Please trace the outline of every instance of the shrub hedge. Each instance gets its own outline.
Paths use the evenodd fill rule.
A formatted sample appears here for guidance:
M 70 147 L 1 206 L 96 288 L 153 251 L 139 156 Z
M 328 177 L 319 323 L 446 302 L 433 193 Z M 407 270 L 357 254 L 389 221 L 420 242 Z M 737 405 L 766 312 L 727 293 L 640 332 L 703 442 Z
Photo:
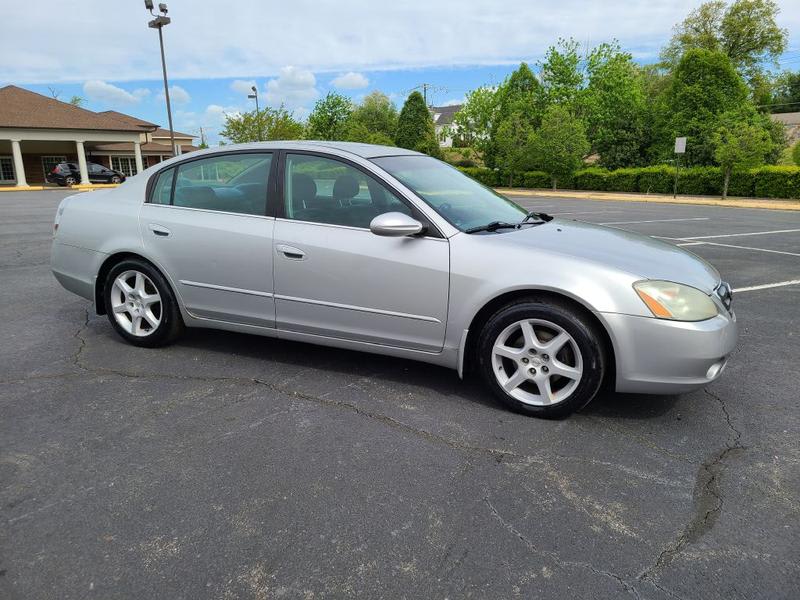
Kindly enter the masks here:
M 672 194 L 676 174 L 673 166 L 658 165 L 648 167 L 619 169 L 612 171 L 596 167 L 585 168 L 575 172 L 569 181 L 559 181 L 559 188 L 563 189 Z M 800 198 L 800 167 L 788 166 L 764 166 L 755 169 L 732 173 L 729 184 L 729 196 L 784 198 Z M 720 195 L 723 187 L 723 173 L 719 167 L 680 168 L 677 193 L 692 195 Z M 508 183 L 508 173 L 483 167 L 466 167 L 459 170 L 488 186 L 497 187 Z M 551 188 L 551 180 L 547 174 L 539 171 L 514 173 L 514 185 L 527 188 Z

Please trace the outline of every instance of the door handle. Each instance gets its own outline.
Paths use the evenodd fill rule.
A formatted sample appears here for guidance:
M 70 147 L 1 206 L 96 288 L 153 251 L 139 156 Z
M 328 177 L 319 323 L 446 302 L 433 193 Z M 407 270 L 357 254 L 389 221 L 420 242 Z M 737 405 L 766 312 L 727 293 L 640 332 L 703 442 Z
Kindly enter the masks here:
M 148 227 L 154 235 L 159 236 L 165 237 L 170 235 L 171 231 L 168 229 L 160 225 L 151 223 Z
M 287 258 L 293 260 L 304 260 L 306 255 L 303 251 L 295 247 L 290 246 L 282 244 L 278 244 L 276 247 L 276 250 Z

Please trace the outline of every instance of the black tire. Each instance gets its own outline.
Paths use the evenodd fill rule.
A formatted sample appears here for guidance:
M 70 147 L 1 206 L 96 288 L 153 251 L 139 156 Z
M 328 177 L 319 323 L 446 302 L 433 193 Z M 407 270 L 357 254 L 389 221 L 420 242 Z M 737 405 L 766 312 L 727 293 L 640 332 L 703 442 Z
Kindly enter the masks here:
M 184 327 L 177 301 L 168 283 L 161 273 L 150 264 L 140 259 L 131 258 L 124 260 L 111 268 L 105 279 L 103 294 L 106 312 L 110 323 L 117 333 L 125 340 L 133 345 L 143 347 L 158 347 L 170 344 L 174 341 L 183 333 Z M 113 310 L 112 297 L 113 284 L 117 277 L 127 271 L 137 271 L 147 276 L 155 287 L 161 297 L 160 320 L 158 326 L 145 336 L 138 336 L 128 332 L 118 323 Z
M 111 178 L 111 183 L 117 184 L 121 183 L 121 181 L 120 177 L 116 176 L 115 176 Z
M 567 303 L 552 299 L 527 298 L 505 305 L 490 317 L 480 332 L 476 349 L 478 371 L 484 383 L 506 406 L 519 413 L 544 418 L 563 418 L 581 409 L 595 397 L 603 382 L 607 361 L 602 337 L 596 325 L 584 314 Z M 515 323 L 527 319 L 535 319 L 555 324 L 572 337 L 582 357 L 582 372 L 577 384 L 569 395 L 557 403 L 541 406 L 528 404 L 512 396 L 502 388 L 494 372 L 493 357 L 494 344 L 500 335 Z

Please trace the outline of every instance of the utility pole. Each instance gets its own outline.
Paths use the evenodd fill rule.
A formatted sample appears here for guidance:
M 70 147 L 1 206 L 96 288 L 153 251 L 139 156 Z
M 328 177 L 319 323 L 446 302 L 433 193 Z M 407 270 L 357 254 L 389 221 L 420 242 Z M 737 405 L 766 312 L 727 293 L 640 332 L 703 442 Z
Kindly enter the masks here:
M 158 29 L 164 86 L 166 104 L 168 119 L 172 152 L 173 157 L 177 155 L 177 148 L 175 142 L 170 100 L 164 48 L 163 35 L 162 28 L 172 22 L 170 18 L 166 16 L 168 11 L 166 3 L 159 3 L 159 10 L 162 14 L 157 17 L 153 11 L 154 7 L 152 0 L 144 0 L 145 6 L 155 18 L 148 23 L 148 27 Z
M 429 83 L 423 83 L 411 89 L 410 88 L 409 92 L 416 90 L 422 90 L 425 105 L 429 106 L 427 98 L 428 89 L 435 92 L 447 92 L 447 88 L 440 86 L 435 86 Z
M 258 93 L 256 85 L 251 86 L 252 94 L 248 94 L 248 99 L 255 99 L 256 111 L 256 119 L 258 131 L 258 141 L 263 141 L 262 138 L 263 137 L 261 128 L 260 117 L 260 112 L 258 98 Z

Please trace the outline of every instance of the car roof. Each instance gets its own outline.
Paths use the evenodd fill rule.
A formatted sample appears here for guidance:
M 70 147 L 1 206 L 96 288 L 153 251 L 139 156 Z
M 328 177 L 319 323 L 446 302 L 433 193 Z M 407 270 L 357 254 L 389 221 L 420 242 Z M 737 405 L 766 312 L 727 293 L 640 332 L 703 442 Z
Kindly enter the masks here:
M 308 150 L 328 148 L 350 153 L 366 159 L 384 156 L 415 155 L 423 155 L 418 152 L 398 147 L 352 142 L 313 140 L 300 140 L 296 141 L 274 141 L 227 145 L 208 149 L 218 151 L 265 148 L 289 150 Z

